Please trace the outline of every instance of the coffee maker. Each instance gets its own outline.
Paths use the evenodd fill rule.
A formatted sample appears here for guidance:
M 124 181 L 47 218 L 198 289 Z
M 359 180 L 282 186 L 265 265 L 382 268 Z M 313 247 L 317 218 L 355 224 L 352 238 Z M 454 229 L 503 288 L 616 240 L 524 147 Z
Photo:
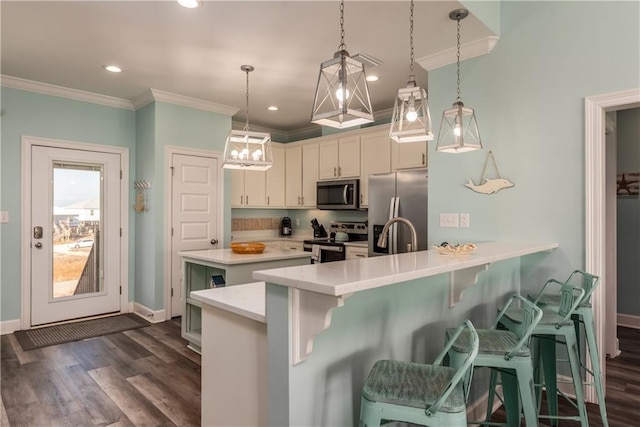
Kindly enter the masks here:
M 291 219 L 288 217 L 283 217 L 281 221 L 280 235 L 285 236 L 291 236 L 292 232 L 292 226 Z

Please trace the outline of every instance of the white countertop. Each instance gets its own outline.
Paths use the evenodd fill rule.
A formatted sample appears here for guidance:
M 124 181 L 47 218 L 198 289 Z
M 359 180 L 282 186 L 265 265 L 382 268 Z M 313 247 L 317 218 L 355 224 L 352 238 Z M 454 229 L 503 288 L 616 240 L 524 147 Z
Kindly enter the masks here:
M 191 298 L 204 304 L 219 308 L 266 324 L 265 291 L 265 282 L 256 282 L 246 284 L 196 291 L 191 291 Z
M 263 262 L 297 258 L 309 258 L 312 252 L 306 252 L 287 249 L 282 249 L 266 248 L 262 254 L 236 254 L 229 248 L 225 249 L 214 249 L 194 251 L 182 251 L 178 253 L 186 259 L 190 259 L 204 261 L 226 265 L 231 265 Z
M 549 251 L 558 247 L 558 243 L 548 242 L 502 242 L 477 243 L 477 248 L 473 253 L 466 255 L 442 255 L 433 250 L 384 256 L 357 259 L 345 261 L 255 271 L 252 275 L 254 279 L 289 287 L 335 296 L 341 296 L 360 291 L 468 268 L 544 251 Z

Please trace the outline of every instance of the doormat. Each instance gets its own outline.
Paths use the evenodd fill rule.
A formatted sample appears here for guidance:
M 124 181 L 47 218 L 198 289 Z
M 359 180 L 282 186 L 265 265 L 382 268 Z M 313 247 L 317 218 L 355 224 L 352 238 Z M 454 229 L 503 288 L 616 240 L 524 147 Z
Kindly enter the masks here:
M 119 315 L 45 327 L 34 329 L 15 332 L 15 336 L 24 351 L 95 337 L 125 331 L 151 325 L 152 324 L 136 315 L 131 313 Z

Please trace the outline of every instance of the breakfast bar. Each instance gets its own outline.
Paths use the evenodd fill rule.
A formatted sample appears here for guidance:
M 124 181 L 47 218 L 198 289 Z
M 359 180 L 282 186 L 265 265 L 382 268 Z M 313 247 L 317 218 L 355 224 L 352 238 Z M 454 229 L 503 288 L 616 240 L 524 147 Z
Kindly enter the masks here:
M 266 282 L 266 306 L 268 349 L 268 403 L 269 425 L 357 425 L 361 387 L 371 366 L 379 359 L 397 359 L 428 363 L 437 353 L 444 343 L 444 331 L 467 317 L 480 326 L 490 324 L 499 305 L 510 295 L 520 290 L 521 282 L 522 257 L 534 256 L 534 263 L 559 246 L 555 243 L 509 242 L 480 243 L 473 253 L 458 256 L 444 255 L 432 250 L 379 257 L 355 259 L 342 262 L 254 271 L 253 279 Z

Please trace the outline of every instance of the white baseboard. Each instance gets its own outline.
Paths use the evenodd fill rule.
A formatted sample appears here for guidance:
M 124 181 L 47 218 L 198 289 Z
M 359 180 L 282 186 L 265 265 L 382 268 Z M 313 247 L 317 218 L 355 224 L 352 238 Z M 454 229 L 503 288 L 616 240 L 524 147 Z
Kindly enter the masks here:
M 16 319 L 12 320 L 4 321 L 0 322 L 0 335 L 10 334 L 16 331 L 21 330 L 21 323 L 20 319 Z
M 132 302 L 130 305 L 130 312 L 132 312 L 152 323 L 159 323 L 165 321 L 165 310 L 152 310 L 138 303 Z
M 640 329 L 640 316 L 637 316 L 617 313 L 617 325 L 636 329 Z

